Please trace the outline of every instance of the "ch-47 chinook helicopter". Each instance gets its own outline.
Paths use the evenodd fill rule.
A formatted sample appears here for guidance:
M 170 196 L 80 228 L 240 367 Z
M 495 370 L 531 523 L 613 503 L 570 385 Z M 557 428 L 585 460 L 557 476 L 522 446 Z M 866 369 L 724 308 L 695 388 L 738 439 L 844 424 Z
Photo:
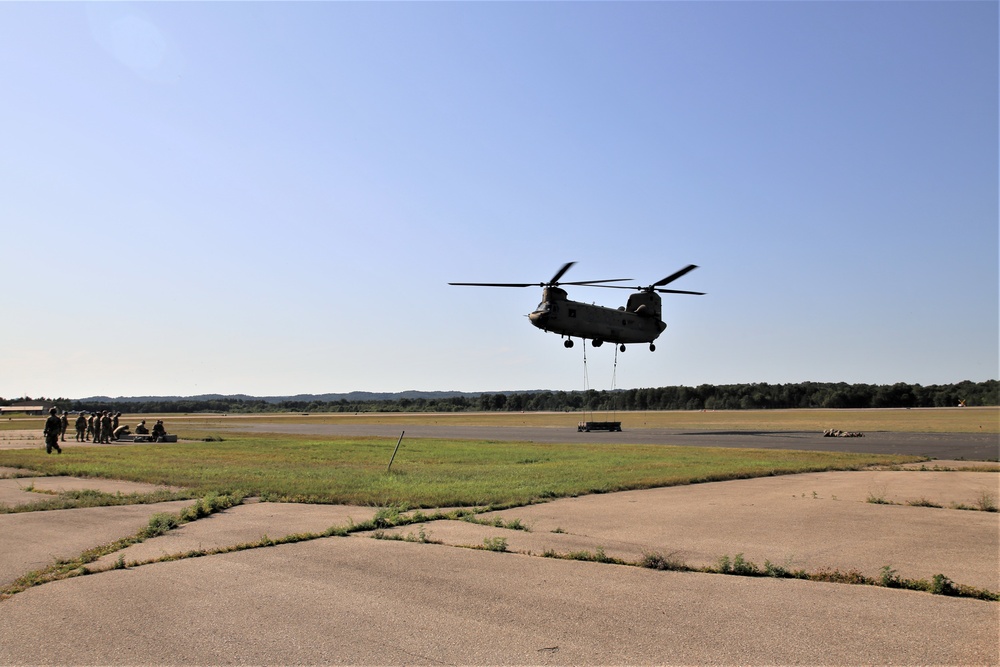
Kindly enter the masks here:
M 528 317 L 533 325 L 545 331 L 559 334 L 565 338 L 564 347 L 571 348 L 574 344 L 573 338 L 591 339 L 593 347 L 599 347 L 605 342 L 617 343 L 623 353 L 627 343 L 649 343 L 650 352 L 655 350 L 654 341 L 668 326 L 662 321 L 660 293 L 704 295 L 700 292 L 667 289 L 663 287 L 698 267 L 690 265 L 651 285 L 629 287 L 602 283 L 625 282 L 633 279 L 614 279 L 590 281 L 559 282 L 562 277 L 576 262 L 568 262 L 547 283 L 449 283 L 449 285 L 490 287 L 528 287 L 537 286 L 543 288 L 542 301 Z M 630 296 L 626 305 L 616 309 L 569 300 L 567 293 L 559 285 L 569 285 L 638 290 Z

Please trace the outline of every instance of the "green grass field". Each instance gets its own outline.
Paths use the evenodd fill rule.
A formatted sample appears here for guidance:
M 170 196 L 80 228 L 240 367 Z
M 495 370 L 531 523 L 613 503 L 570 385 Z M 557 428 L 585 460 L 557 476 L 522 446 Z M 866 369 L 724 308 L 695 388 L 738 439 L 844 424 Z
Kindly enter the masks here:
M 197 494 L 237 492 L 273 500 L 411 507 L 510 506 L 556 497 L 790 473 L 897 464 L 914 458 L 836 453 L 609 444 L 551 444 L 406 438 L 390 472 L 386 471 L 396 440 L 375 438 L 326 439 L 315 436 L 240 433 L 240 424 L 338 423 L 353 422 L 393 424 L 403 430 L 407 424 L 530 426 L 572 429 L 582 419 L 622 421 L 626 428 L 664 428 L 737 431 L 821 431 L 827 428 L 868 431 L 913 432 L 1000 432 L 1000 408 L 896 410 L 808 410 L 696 412 L 383 414 L 162 415 L 170 431 L 183 439 L 178 444 L 67 448 L 62 456 L 48 456 L 40 449 L 0 450 L 0 464 L 52 474 L 104 477 L 184 487 Z M 0 430 L 42 429 L 41 417 L 0 421 Z M 224 440 L 213 442 L 192 441 L 221 434 Z M 139 417 L 128 416 L 124 423 L 134 423 Z
M 782 474 L 896 464 L 917 459 L 911 457 L 840 453 L 612 444 L 550 444 L 406 438 L 389 473 L 387 469 L 396 439 L 372 438 L 323 439 L 316 436 L 235 433 L 238 423 L 343 420 L 354 416 L 325 415 L 304 417 L 278 415 L 261 417 L 168 416 L 171 431 L 181 434 L 182 443 L 105 447 L 68 447 L 62 456 L 47 456 L 41 448 L 0 450 L 0 465 L 36 470 L 46 474 L 104 477 L 184 487 L 195 493 L 241 493 L 273 500 L 432 508 L 462 506 L 513 506 L 557 497 Z M 543 425 L 575 425 L 581 415 L 462 415 L 452 422 L 451 415 L 377 415 L 357 418 L 386 420 L 402 425 L 427 420 L 448 423 L 493 423 L 506 416 L 505 423 Z M 774 422 L 775 413 L 756 414 L 725 413 L 739 416 L 738 427 L 761 429 Z M 720 420 L 720 413 L 693 413 L 684 420 L 706 415 L 704 427 L 737 430 L 733 421 Z M 797 430 L 822 419 L 816 415 L 784 415 L 784 423 Z M 223 441 L 182 441 L 214 433 L 223 422 L 227 428 Z M 661 413 L 636 413 L 628 418 L 659 418 Z

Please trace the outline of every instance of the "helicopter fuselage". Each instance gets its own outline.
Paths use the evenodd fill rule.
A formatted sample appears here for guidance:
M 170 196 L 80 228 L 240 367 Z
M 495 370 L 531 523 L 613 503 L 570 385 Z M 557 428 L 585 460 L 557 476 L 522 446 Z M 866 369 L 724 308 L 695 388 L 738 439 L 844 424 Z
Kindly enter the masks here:
M 559 334 L 566 339 L 563 343 L 566 348 L 574 347 L 573 338 L 591 339 L 595 348 L 606 342 L 616 343 L 622 353 L 626 350 L 626 343 L 649 343 L 649 351 L 655 351 L 654 341 L 667 327 L 662 318 L 660 293 L 701 295 L 705 293 L 663 288 L 698 267 L 692 264 L 650 285 L 629 287 L 605 284 L 631 281 L 627 278 L 565 282 L 558 282 L 573 265 L 573 261 L 562 266 L 548 282 L 536 284 L 543 288 L 541 304 L 527 316 L 534 326 L 544 331 Z M 636 290 L 629 297 L 626 305 L 617 309 L 569 300 L 566 291 L 560 288 L 559 284 Z M 534 283 L 453 282 L 448 285 L 519 288 L 532 287 Z
M 594 340 L 596 345 L 599 341 L 619 344 L 634 343 L 651 343 L 665 330 L 666 325 L 660 318 L 660 297 L 654 293 L 638 293 L 631 296 L 627 305 L 618 309 L 569 300 L 565 291 L 557 287 L 548 287 L 543 290 L 542 302 L 528 317 L 532 324 L 542 330 L 567 336 Z

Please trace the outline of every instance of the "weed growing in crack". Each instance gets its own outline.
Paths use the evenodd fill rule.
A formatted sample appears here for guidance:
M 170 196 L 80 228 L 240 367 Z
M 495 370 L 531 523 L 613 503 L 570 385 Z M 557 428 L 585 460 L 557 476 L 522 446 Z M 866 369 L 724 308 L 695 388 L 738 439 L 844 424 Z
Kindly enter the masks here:
M 775 564 L 769 560 L 765 560 L 763 571 L 764 576 L 779 578 L 795 578 L 792 572 L 786 568 Z
M 506 539 L 502 537 L 495 537 L 489 538 L 484 538 L 484 539 L 482 548 L 489 551 L 500 552 L 508 552 L 508 544 Z
M 511 530 L 520 530 L 526 532 L 530 532 L 530 528 L 522 523 L 521 519 L 516 518 L 507 522 L 504 527 Z
M 571 552 L 562 557 L 571 560 L 575 560 L 611 564 L 629 564 L 624 561 L 607 555 L 602 547 L 598 547 L 595 552 L 583 551 Z
M 870 488 L 867 500 L 868 503 L 877 504 L 897 504 L 891 501 L 886 498 L 887 490 L 885 485 L 878 485 Z
M 412 534 L 408 533 L 407 536 L 406 541 L 410 541 L 422 543 L 426 544 L 431 543 L 440 543 L 440 541 L 430 539 L 429 533 L 426 530 L 424 526 L 420 526 L 417 536 L 415 538 L 411 539 Z
M 212 493 L 198 499 L 194 505 L 183 510 L 180 514 L 180 518 L 181 522 L 188 522 L 207 517 L 215 513 L 229 508 L 242 503 L 244 496 L 242 493 L 238 493 L 227 495 L 220 495 Z
M 11 506 L 0 505 L 0 514 L 96 507 L 149 504 L 179 500 L 187 500 L 196 496 L 192 491 L 179 491 L 161 490 L 150 493 L 107 493 L 89 489 L 65 491 L 60 493 L 31 488 L 29 489 L 48 497 L 38 501 Z
M 724 574 L 731 574 L 745 576 L 759 576 L 763 573 L 757 565 L 750 561 L 745 560 L 744 555 L 740 552 L 731 561 L 728 555 L 725 555 L 720 558 L 717 565 L 717 572 Z
M 491 518 L 480 518 L 473 514 L 466 514 L 461 517 L 461 520 L 479 525 L 483 525 L 512 530 L 520 530 L 526 532 L 530 532 L 530 528 L 523 523 L 521 519 L 517 518 L 506 521 L 502 517 L 498 515 Z
M 405 535 L 398 533 L 388 533 L 380 529 L 375 531 L 371 536 L 374 539 L 427 544 L 441 544 L 442 542 L 438 540 L 432 540 L 426 531 L 424 526 L 421 526 L 417 534 L 410 532 Z
M 690 568 L 672 554 L 666 555 L 658 553 L 646 553 L 639 562 L 639 566 L 650 569 L 669 571 L 688 571 Z
M 402 514 L 406 509 L 399 506 L 388 506 L 379 508 L 376 512 L 372 520 L 373 525 L 377 528 L 386 528 L 401 524 Z
M 150 518 L 147 526 L 141 534 L 141 538 L 148 539 L 162 535 L 175 528 L 179 525 L 180 521 L 177 515 L 166 513 L 157 513 Z
M 879 585 L 890 588 L 897 588 L 901 587 L 901 580 L 896 570 L 887 565 L 884 565 L 880 572 L 879 581 Z
M 912 506 L 919 507 L 940 508 L 944 506 L 933 502 L 925 497 L 921 497 L 920 499 L 907 501 L 906 504 Z
M 942 574 L 935 575 L 931 581 L 903 578 L 890 566 L 883 567 L 878 577 L 867 576 L 859 571 L 821 570 L 817 572 L 807 572 L 803 570 L 794 570 L 766 561 L 763 568 L 745 559 L 742 553 L 734 557 L 724 556 L 720 557 L 715 566 L 695 567 L 685 565 L 672 554 L 648 553 L 638 562 L 627 562 L 606 556 L 600 548 L 596 554 L 586 551 L 560 554 L 552 549 L 546 549 L 542 557 L 629 565 L 664 571 L 698 572 L 744 576 L 761 576 L 843 584 L 877 586 L 927 592 L 935 594 L 971 598 L 988 601 L 1000 601 L 1000 594 L 987 590 L 954 583 Z
M 857 570 L 851 570 L 846 572 L 842 572 L 838 569 L 830 570 L 825 569 L 818 572 L 807 575 L 805 578 L 812 581 L 859 585 L 877 585 L 872 581 Z
M 956 595 L 958 590 L 952 581 L 942 574 L 935 574 L 932 580 L 931 592 L 938 595 Z
M 992 512 L 998 512 L 997 498 L 996 495 L 989 491 L 983 490 L 977 499 L 977 506 L 981 511 Z

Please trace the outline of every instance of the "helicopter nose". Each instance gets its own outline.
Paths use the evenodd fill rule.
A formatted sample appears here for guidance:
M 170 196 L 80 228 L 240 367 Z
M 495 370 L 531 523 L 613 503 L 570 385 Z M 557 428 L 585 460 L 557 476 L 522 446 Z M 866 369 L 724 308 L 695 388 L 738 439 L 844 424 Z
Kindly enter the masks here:
M 527 315 L 529 319 L 534 326 L 541 328 L 543 328 L 547 322 L 549 318 L 549 314 L 545 312 L 539 311 L 535 311 Z

